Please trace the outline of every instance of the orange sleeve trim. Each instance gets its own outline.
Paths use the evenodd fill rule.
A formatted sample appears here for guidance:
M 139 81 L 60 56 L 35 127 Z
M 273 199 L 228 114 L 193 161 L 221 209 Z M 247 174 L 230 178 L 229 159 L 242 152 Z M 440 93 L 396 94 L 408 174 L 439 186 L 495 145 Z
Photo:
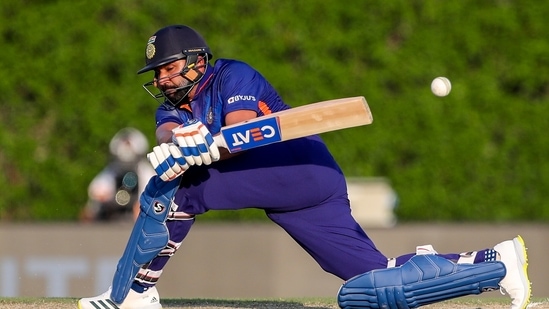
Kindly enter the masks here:
M 272 111 L 265 102 L 261 101 L 259 101 L 258 104 L 258 106 L 261 111 L 264 115 L 267 115 L 272 113 Z

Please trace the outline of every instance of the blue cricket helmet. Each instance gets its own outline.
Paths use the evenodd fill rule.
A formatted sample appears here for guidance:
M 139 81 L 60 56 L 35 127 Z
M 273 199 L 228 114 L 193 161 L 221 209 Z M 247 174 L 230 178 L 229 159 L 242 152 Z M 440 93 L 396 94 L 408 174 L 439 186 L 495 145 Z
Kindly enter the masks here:
M 155 68 L 174 61 L 186 58 L 190 56 L 194 56 L 207 54 L 210 60 L 212 57 L 211 51 L 203 37 L 196 30 L 184 25 L 172 25 L 159 30 L 149 38 L 146 46 L 145 55 L 145 66 L 136 73 L 140 74 L 152 70 Z

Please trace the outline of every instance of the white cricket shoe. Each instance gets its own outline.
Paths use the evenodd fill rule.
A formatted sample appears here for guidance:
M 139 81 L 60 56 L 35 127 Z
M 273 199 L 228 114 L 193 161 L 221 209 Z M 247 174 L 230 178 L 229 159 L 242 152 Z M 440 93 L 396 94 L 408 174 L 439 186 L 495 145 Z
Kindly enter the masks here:
M 528 278 L 527 267 L 528 266 L 526 249 L 524 241 L 520 235 L 513 239 L 497 244 L 493 249 L 499 253 L 501 260 L 506 268 L 506 275 L 499 283 L 501 290 L 510 296 L 512 300 L 511 309 L 525 309 L 530 302 L 531 290 L 531 285 Z
M 138 293 L 131 289 L 122 304 L 117 304 L 110 299 L 111 286 L 107 291 L 99 296 L 87 298 L 83 298 L 78 301 L 78 308 L 81 309 L 161 309 L 160 299 L 156 287 L 152 287 L 142 293 Z

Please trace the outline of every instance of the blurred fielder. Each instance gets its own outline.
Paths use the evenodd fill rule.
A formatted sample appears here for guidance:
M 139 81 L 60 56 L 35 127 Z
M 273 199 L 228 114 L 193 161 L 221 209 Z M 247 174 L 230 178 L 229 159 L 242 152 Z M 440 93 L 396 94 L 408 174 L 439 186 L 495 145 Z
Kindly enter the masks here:
M 81 214 L 81 220 L 85 222 L 98 221 L 135 220 L 139 212 L 139 197 L 149 179 L 156 174 L 145 156 L 150 147 L 146 138 L 138 129 L 128 127 L 120 130 L 114 135 L 109 144 L 110 159 L 106 167 L 97 174 L 88 186 L 88 200 Z

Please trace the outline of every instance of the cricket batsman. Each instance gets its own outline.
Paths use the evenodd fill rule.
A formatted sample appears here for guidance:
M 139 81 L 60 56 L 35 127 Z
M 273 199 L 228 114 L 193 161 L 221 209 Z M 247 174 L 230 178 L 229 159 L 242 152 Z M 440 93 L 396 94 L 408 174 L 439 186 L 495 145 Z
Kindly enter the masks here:
M 325 271 L 342 279 L 343 283 L 339 288 L 337 299 L 340 308 L 387 308 L 394 309 L 415 308 L 453 298 L 500 289 L 511 296 L 511 309 L 524 309 L 529 302 L 531 290 L 527 272 L 527 255 L 523 239 L 519 236 L 487 248 L 459 253 L 440 254 L 430 245 L 418 246 L 416 252 L 389 259 L 380 251 L 352 216 L 344 174 L 320 137 L 316 135 L 268 145 L 232 154 L 218 147 L 212 138 L 222 127 L 290 108 L 264 76 L 243 61 L 229 59 L 212 60 L 212 52 L 201 35 L 194 29 L 184 25 L 172 25 L 160 29 L 145 41 L 145 65 L 138 73 L 153 72 L 152 80 L 143 86 L 159 102 L 155 117 L 157 146 L 147 156 L 157 174 L 149 182 L 140 198 L 141 210 L 115 272 L 111 288 L 99 296 L 79 299 L 79 309 L 116 308 L 127 309 L 142 308 L 151 309 L 162 308 L 156 285 L 168 260 L 177 252 L 198 216 L 210 210 L 262 209 L 268 218 L 285 230 Z M 336 54 L 343 64 L 347 55 Z

